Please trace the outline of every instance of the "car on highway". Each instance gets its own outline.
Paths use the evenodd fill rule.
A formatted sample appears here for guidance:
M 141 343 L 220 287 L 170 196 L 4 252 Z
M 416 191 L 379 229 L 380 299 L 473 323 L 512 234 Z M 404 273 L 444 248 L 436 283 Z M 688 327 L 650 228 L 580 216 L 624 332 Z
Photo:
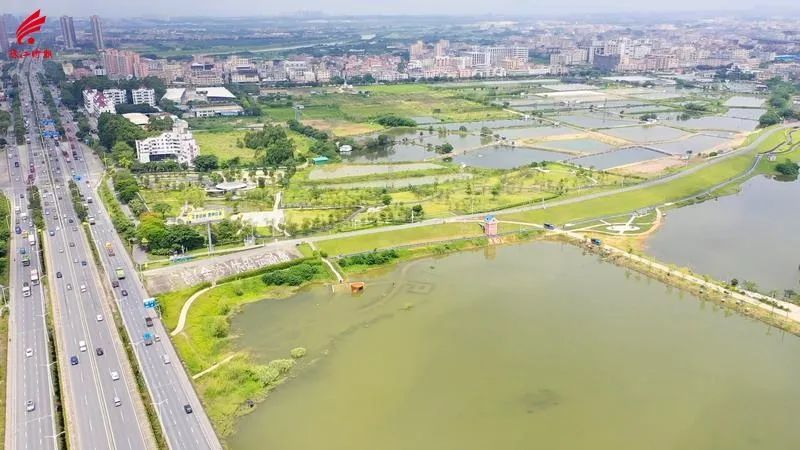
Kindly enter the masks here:
M 68 220 L 69 223 L 74 223 L 73 217 L 72 219 L 71 216 Z
M 117 280 L 113 280 L 112 283 L 112 287 L 114 288 L 118 288 L 120 285 L 118 281 Z
M 59 270 L 59 272 L 56 272 L 56 277 L 58 278 L 62 278 L 62 274 Z
M 81 284 L 80 287 L 80 291 L 81 293 L 85 293 L 87 290 L 86 286 L 83 284 Z
M 59 253 L 63 253 L 64 251 L 64 249 L 63 248 L 59 248 Z
M 119 380 L 120 377 L 118 372 L 116 371 L 112 371 L 111 370 L 110 375 L 113 381 L 115 381 Z
M 165 365 L 166 364 L 170 364 L 170 359 L 168 355 L 164 354 L 163 356 L 162 354 L 162 359 Z
M 185 404 L 183 407 L 183 408 L 186 413 L 186 414 L 190 414 L 194 411 L 193 410 L 190 404 Z
M 121 401 L 118 396 L 117 398 L 116 395 L 113 400 L 115 407 L 117 407 L 121 406 Z
M 72 290 L 72 286 L 71 283 L 67 283 L 66 288 L 68 290 Z
M 35 404 L 33 400 L 27 400 L 25 404 L 27 413 L 28 412 L 31 412 L 35 410 Z
M 124 289 L 121 290 L 121 295 L 124 296 L 128 296 L 128 291 Z
M 54 230 L 50 229 L 49 232 L 49 236 L 54 236 L 55 234 Z
M 153 322 L 152 318 L 148 317 L 146 317 L 145 320 L 146 326 L 149 327 L 153 327 Z
M 78 357 L 73 355 L 70 359 L 70 364 L 73 365 L 77 365 L 79 362 Z
M 87 266 L 87 262 L 86 260 L 82 260 L 81 263 L 82 266 Z
M 21 231 L 21 227 L 17 226 L 15 228 L 15 233 L 17 234 L 21 234 L 22 230 Z
M 99 322 L 104 320 L 102 319 L 104 319 L 102 314 L 97 314 L 96 316 L 96 320 Z
M 79 350 L 82 352 L 86 352 L 87 350 L 87 346 L 85 341 L 84 340 L 80 340 L 82 341 L 79 341 Z
M 75 247 L 75 243 L 73 242 L 69 242 L 69 247 Z
M 72 262 L 77 264 L 79 261 L 77 258 L 75 258 L 72 260 L 74 261 Z
M 97 349 L 96 347 L 96 355 L 98 356 L 102 356 L 104 353 L 104 351 L 102 347 L 98 347 Z
M 25 356 L 29 358 L 33 356 L 33 349 L 31 348 L 27 348 L 25 352 Z

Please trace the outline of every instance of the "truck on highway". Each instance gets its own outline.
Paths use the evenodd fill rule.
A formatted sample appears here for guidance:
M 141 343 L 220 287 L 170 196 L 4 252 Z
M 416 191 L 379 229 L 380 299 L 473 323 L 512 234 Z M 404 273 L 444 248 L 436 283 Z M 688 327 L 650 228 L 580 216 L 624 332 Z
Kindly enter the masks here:
M 94 217 L 93 216 L 89 216 L 88 219 L 90 225 L 94 225 L 96 222 Z
M 114 250 L 111 243 L 110 242 L 106 242 L 105 245 L 106 250 L 109 256 L 114 256 L 115 254 Z
M 39 284 L 39 277 L 38 270 L 36 269 L 31 269 L 30 276 L 31 282 L 34 286 Z
M 125 279 L 125 275 L 124 271 L 122 267 L 117 267 L 116 270 L 116 278 L 120 280 Z
M 143 335 L 143 339 L 146 346 L 152 345 L 154 340 L 153 334 L 149 332 L 145 332 Z
M 22 292 L 24 297 L 30 297 L 31 295 L 31 290 L 29 284 L 26 282 L 23 283 Z
M 35 235 L 32 231 L 28 236 L 29 245 L 34 246 L 36 242 Z
M 22 262 L 23 266 L 30 266 L 30 256 L 26 254 L 25 253 L 22 257 Z

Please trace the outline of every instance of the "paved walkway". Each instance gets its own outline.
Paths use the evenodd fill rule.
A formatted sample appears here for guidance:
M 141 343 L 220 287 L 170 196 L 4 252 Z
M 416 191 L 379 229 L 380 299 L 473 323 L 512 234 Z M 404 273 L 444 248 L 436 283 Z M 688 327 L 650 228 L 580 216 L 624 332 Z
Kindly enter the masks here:
M 211 372 L 232 359 L 239 354 L 235 353 L 230 355 L 217 363 L 202 371 L 192 376 L 192 379 L 195 380 Z
M 215 282 L 211 287 L 204 288 L 198 291 L 191 296 L 189 298 L 182 307 L 180 314 L 178 323 L 175 329 L 170 334 L 171 336 L 175 336 L 181 332 L 182 332 L 185 326 L 186 319 L 189 310 L 193 302 L 202 295 L 208 291 L 216 286 Z
M 333 264 L 326 258 L 319 256 L 322 260 L 330 269 L 336 276 L 339 283 L 343 283 L 344 279 L 342 275 L 338 272 Z M 318 250 L 316 246 L 313 241 L 309 241 L 308 243 L 312 250 L 316 251 Z

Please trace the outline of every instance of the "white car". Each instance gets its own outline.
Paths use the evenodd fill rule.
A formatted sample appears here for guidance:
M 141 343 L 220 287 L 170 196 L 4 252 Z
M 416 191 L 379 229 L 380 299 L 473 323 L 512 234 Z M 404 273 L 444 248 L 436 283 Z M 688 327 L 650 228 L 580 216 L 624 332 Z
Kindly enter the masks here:
M 35 409 L 35 404 L 33 400 L 27 400 L 25 406 L 26 404 L 26 411 L 29 412 L 34 411 Z
M 33 356 L 33 352 L 32 348 L 27 348 L 25 352 L 25 356 L 28 357 L 28 358 Z
M 111 375 L 112 380 L 115 381 L 119 380 L 119 373 L 116 371 L 111 371 L 110 375 Z
M 97 314 L 96 319 L 98 322 L 103 321 L 103 315 L 101 314 Z

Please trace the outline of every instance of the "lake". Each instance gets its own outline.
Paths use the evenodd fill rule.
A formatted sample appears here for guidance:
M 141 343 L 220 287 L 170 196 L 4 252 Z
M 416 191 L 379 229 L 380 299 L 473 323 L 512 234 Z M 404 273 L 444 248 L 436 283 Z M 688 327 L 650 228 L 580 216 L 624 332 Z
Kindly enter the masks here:
M 242 418 L 228 443 L 233 450 L 279 449 L 406 450 L 567 449 L 572 450 L 795 450 L 800 439 L 800 427 L 794 426 L 800 410 L 800 340 L 758 322 L 729 313 L 682 292 L 581 253 L 579 248 L 556 243 L 531 243 L 456 254 L 437 259 L 422 259 L 365 278 L 367 289 L 363 296 L 333 295 L 327 287 L 306 288 L 292 298 L 247 305 L 231 326 L 240 346 L 262 362 L 285 357 L 292 347 L 305 346 L 309 351 L 289 379 L 250 414 Z
M 695 271 L 728 281 L 733 278 L 755 281 L 763 291 L 792 289 L 800 292 L 800 272 L 798 268 L 800 261 L 800 211 L 795 207 L 800 196 L 800 182 L 780 182 L 760 175 L 744 184 L 740 193 L 671 211 L 660 229 L 648 239 L 648 253 L 663 261 L 691 267 Z

